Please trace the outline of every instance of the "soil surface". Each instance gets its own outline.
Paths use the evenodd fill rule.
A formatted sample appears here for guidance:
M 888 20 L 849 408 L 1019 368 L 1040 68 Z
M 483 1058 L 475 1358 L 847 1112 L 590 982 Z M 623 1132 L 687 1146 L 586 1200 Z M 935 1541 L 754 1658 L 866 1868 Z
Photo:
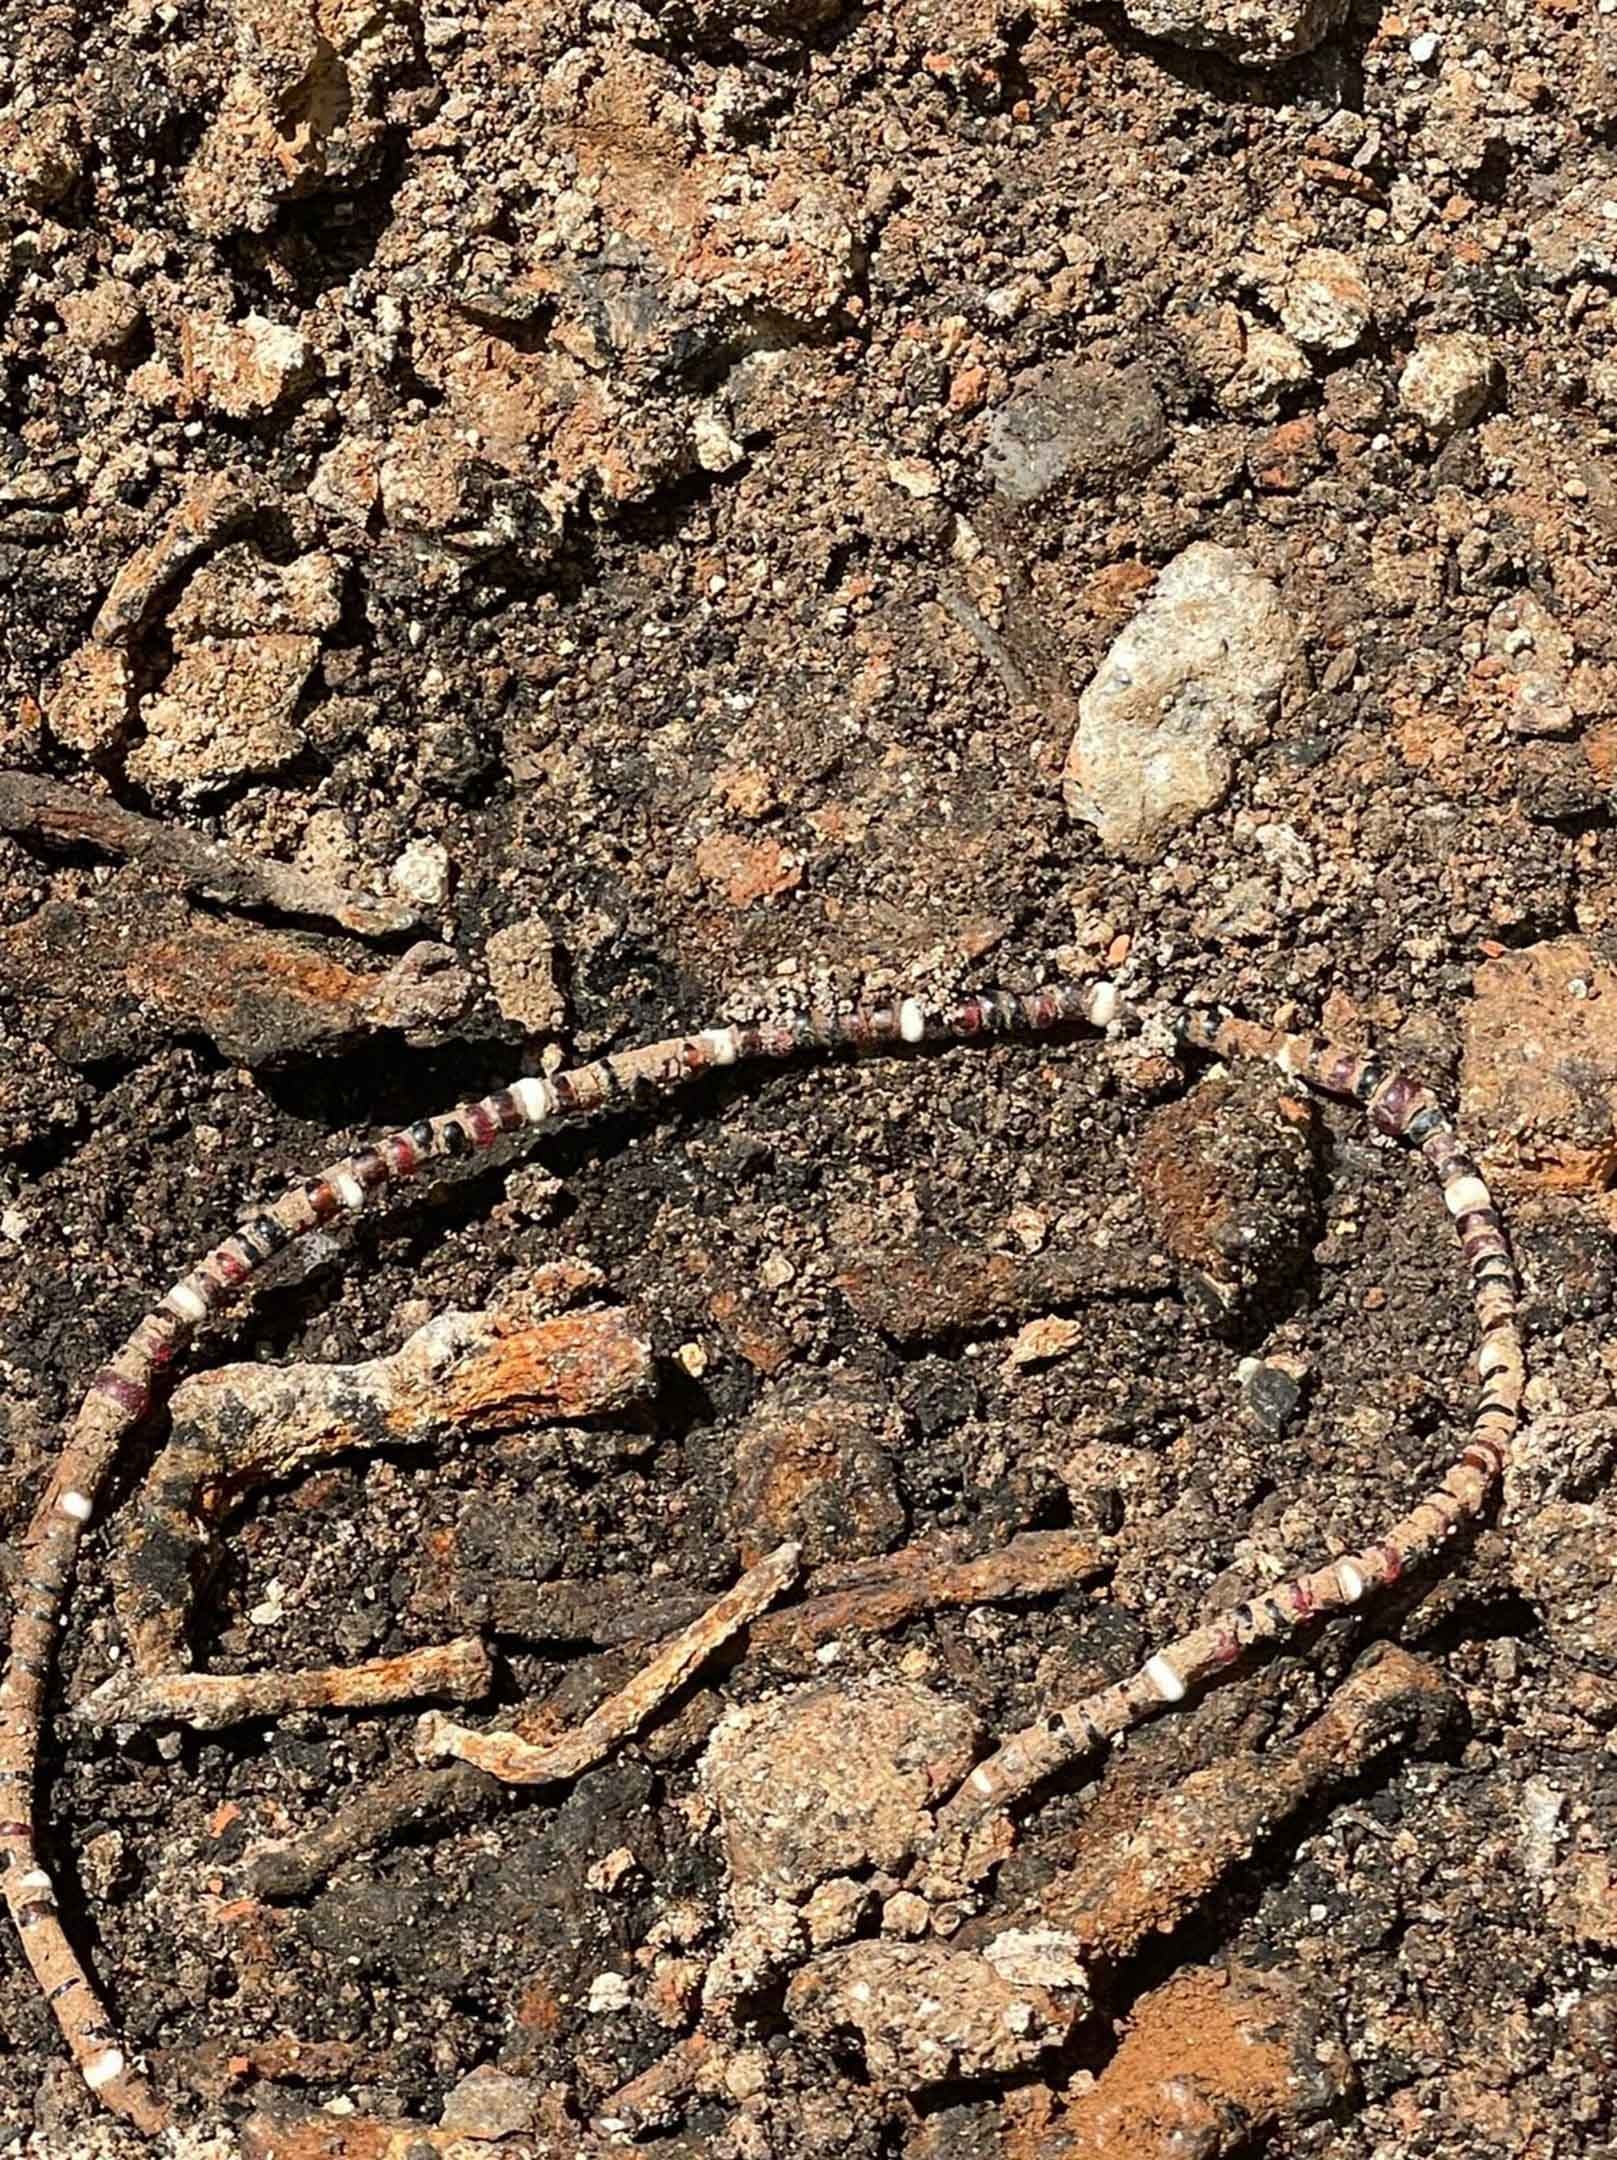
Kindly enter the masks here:
M 1166 0 L 1067 9 L 976 0 L 613 0 L 0 0 L 0 762 L 144 825 L 5 794 L 0 870 L 0 1569 L 88 1377 L 159 1292 L 242 1213 L 369 1131 L 610 1046 L 809 1003 L 1108 973 L 1137 1011 L 1190 1000 L 1382 1047 L 1451 1097 L 1503 1201 L 1527 1289 L 1533 1421 L 1503 1511 L 1435 1573 L 1232 1680 L 1023 1809 L 997 1871 L 957 1906 L 923 1896 L 907 1872 L 931 1806 L 992 1739 L 1126 1671 L 1157 1641 L 1389 1522 L 1454 1456 L 1470 1402 L 1470 1315 L 1453 1240 L 1418 1164 L 1267 1076 L 1210 1073 L 1154 1030 L 720 1076 L 658 1114 L 618 1114 L 310 1241 L 193 1359 L 343 1365 L 393 1352 L 439 1313 L 622 1306 L 653 1362 L 630 1408 L 556 1421 L 424 1422 L 246 1496 L 224 1525 L 190 1630 L 209 1671 L 346 1664 L 485 1631 L 498 1678 L 474 1725 L 542 1697 L 541 1734 L 573 1726 L 777 1542 L 801 1539 L 809 1595 L 910 1565 L 1005 1560 L 960 1601 L 824 1636 L 755 1626 L 610 1759 L 559 1791 L 452 1786 L 454 1802 L 275 1896 L 253 1859 L 417 1766 L 412 1706 L 185 1731 L 67 1719 L 123 1655 L 110 1578 L 163 1424 L 132 1448 L 69 1609 L 44 1804 L 63 1901 L 132 2045 L 177 2105 L 187 2155 L 596 2154 L 633 2140 L 652 2160 L 1167 2160 L 1170 2153 L 1564 2159 L 1617 2152 L 1617 1201 L 1617 19 L 1608 0 L 1425 6 Z M 122 2158 L 145 2148 L 88 2100 L 9 1935 L 0 1945 L 0 2153 Z M 1135 1830 L 1190 1777 L 1218 1860 L 1158 1894 Z M 1385 1735 L 1342 1687 L 1384 1643 L 1413 1655 Z M 1109 1881 L 1130 1928 L 1072 1964 Z

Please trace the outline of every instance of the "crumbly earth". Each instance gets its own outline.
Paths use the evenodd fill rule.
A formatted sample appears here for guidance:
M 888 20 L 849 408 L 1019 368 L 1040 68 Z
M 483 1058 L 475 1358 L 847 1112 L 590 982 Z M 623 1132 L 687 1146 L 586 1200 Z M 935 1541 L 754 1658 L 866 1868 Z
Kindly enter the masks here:
M 1026 1929 L 1054 1872 L 1132 1825 L 1184 1775 L 1291 1741 L 1379 1637 L 1436 1661 L 1463 1710 L 1444 1742 L 1324 1784 L 1175 1928 L 1093 1978 L 1094 2012 L 1020 2068 L 895 2094 L 843 2032 L 792 2024 L 783 1972 L 701 2036 L 701 1986 L 731 1927 L 723 1841 L 698 1768 L 718 1718 L 805 1681 L 744 1647 L 566 1795 L 521 1794 L 357 1856 L 291 1903 L 249 1896 L 242 1861 L 414 1763 L 409 1710 L 182 1735 L 58 1723 L 49 1758 L 50 1851 L 121 2025 L 186 2111 L 191 2160 L 278 2149 L 248 2109 L 319 2105 L 325 2154 L 364 2116 L 432 2124 L 468 2072 L 554 2154 L 682 2042 L 703 2064 L 639 2130 L 653 2160 L 929 2160 L 1126 2148 L 1437 2160 L 1617 2152 L 1617 1623 L 1612 1604 L 1617 997 L 1617 22 L 1606 0 L 1088 7 L 923 0 L 613 0 L 0 0 L 0 760 L 416 911 L 417 929 L 379 940 L 228 904 L 84 849 L 0 839 L 0 1565 L 44 1479 L 59 1422 L 110 1345 L 236 1213 L 376 1123 L 418 1117 L 544 1060 L 809 999 L 1109 971 L 1137 1005 L 1193 997 L 1383 1045 L 1452 1094 L 1501 1189 L 1525 1277 L 1543 1459 L 1444 1582 L 1420 1581 L 1145 1733 L 1027 1819 L 987 1906 Z M 1352 1118 L 1204 1078 L 1154 1039 L 957 1051 L 704 1085 L 666 1114 L 616 1117 L 313 1244 L 217 1340 L 216 1357 L 357 1362 L 559 1257 L 588 1262 L 652 1337 L 660 1386 L 647 1413 L 352 1456 L 249 1501 L 199 1605 L 197 1656 L 217 1670 L 378 1657 L 446 1638 L 463 1583 L 605 1584 L 608 1617 L 498 1638 L 506 1701 L 544 1695 L 572 1723 L 645 1659 L 662 1590 L 687 1620 L 755 1551 L 759 1511 L 812 1532 L 817 1565 L 949 1537 L 962 1555 L 1067 1526 L 1110 1542 L 1104 1583 L 845 1636 L 815 1674 L 929 1690 L 990 1736 L 1125 1670 L 1152 1641 L 1389 1518 L 1451 1457 L 1467 1406 L 1468 1311 L 1436 1197 Z M 1062 799 L 1080 695 L 1167 565 L 1197 542 L 1240 554 L 1278 593 L 1298 662 L 1219 742 L 1216 774 L 1160 847 L 1115 853 Z M 125 2156 L 140 2142 L 93 2113 L 9 1937 L 0 1943 L 0 2153 Z M 119 1644 L 104 1567 L 119 1522 L 96 1528 L 61 1650 L 68 1701 L 106 1680 Z M 1194 1240 L 1252 1204 L 1263 1295 L 1210 1303 Z M 948 1927 L 893 1880 L 836 1892 L 854 1933 Z

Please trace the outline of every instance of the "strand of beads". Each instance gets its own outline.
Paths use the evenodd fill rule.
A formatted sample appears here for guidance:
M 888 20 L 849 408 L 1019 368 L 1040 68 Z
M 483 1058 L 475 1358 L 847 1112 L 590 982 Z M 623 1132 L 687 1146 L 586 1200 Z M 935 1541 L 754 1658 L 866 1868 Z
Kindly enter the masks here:
M 969 1868 L 972 1835 L 984 1821 L 1064 1767 L 1100 1750 L 1134 1727 L 1178 1704 L 1257 1644 L 1274 1643 L 1351 1606 L 1425 1562 L 1485 1509 L 1503 1474 L 1509 1446 L 1519 1424 L 1526 1373 L 1515 1276 L 1502 1221 L 1477 1167 L 1465 1153 L 1438 1099 L 1417 1079 L 1384 1069 L 1376 1059 L 1233 1020 L 1213 1025 L 1186 1019 L 1181 1032 L 1189 1046 L 1225 1058 L 1260 1058 L 1320 1093 L 1363 1106 L 1376 1129 L 1419 1151 L 1433 1172 L 1461 1242 L 1477 1316 L 1479 1391 L 1466 1446 L 1439 1484 L 1380 1537 L 1318 1569 L 1295 1577 L 1199 1626 L 1153 1653 L 1132 1675 L 1052 1713 L 1012 1736 L 975 1770 L 941 1811 L 926 1879 L 940 1895 L 958 1887 Z
M 45 1685 L 79 1541 L 122 1440 L 148 1411 L 168 1369 L 208 1317 L 233 1301 L 262 1266 L 292 1243 L 435 1163 L 476 1155 L 510 1134 L 620 1102 L 654 1100 L 706 1070 L 844 1048 L 859 1052 L 1041 1032 L 1077 1023 L 1103 1030 L 1121 1016 L 1116 988 L 1107 983 L 1056 985 L 1025 996 L 991 993 L 930 1013 L 915 1000 L 671 1037 L 546 1079 L 532 1079 L 396 1132 L 331 1166 L 240 1226 L 172 1287 L 93 1382 L 26 1537 L 9 1664 L 0 1687 L 0 1848 L 5 1896 L 29 1960 L 89 2088 L 147 2132 L 164 2126 L 168 2111 L 127 2061 L 105 2009 L 59 1921 L 49 1875 L 39 1862 L 33 1819 Z M 1266 1057 L 1321 1092 L 1366 1104 L 1377 1127 L 1420 1148 L 1438 1177 L 1471 1271 L 1481 1332 L 1482 1395 L 1469 1445 L 1443 1483 L 1376 1543 L 1272 1591 L 1155 1653 L 1133 1676 L 1015 1736 L 971 1776 L 940 1817 L 940 1845 L 1060 1767 L 1177 1702 L 1255 1643 L 1275 1640 L 1358 1600 L 1430 1554 L 1482 1509 L 1497 1483 L 1518 1418 L 1525 1375 L 1509 1254 L 1496 1210 L 1435 1099 L 1416 1082 L 1349 1054 L 1231 1021 L 1216 1027 L 1186 1022 L 1186 1042 L 1222 1057 Z
M 168 2110 L 129 2063 L 104 2004 L 60 1922 L 51 1877 L 41 1862 L 34 1822 L 45 1691 L 78 1546 L 119 1447 L 152 1407 L 166 1374 L 205 1320 L 237 1299 L 259 1269 L 290 1245 L 433 1165 L 473 1156 L 511 1133 L 590 1113 L 611 1103 L 652 1101 L 706 1070 L 840 1048 L 864 1051 L 1052 1030 L 1077 1023 L 1104 1030 L 1117 1017 L 1119 1001 L 1113 985 L 1066 983 L 1023 996 L 993 992 L 930 1014 L 913 998 L 895 1005 L 809 1013 L 776 1022 L 702 1030 L 613 1055 L 546 1079 L 533 1078 L 392 1133 L 322 1171 L 243 1223 L 174 1284 L 94 1379 L 23 1541 L 19 1589 L 0 1701 L 0 1885 L 33 1972 L 86 2084 L 114 2111 L 153 2135 L 168 2122 Z

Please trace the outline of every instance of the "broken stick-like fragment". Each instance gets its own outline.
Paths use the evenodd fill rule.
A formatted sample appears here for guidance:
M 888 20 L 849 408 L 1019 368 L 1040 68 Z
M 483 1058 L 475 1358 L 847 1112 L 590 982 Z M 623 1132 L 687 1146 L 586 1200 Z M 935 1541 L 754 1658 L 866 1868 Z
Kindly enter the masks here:
M 1023 1924 L 1056 1927 L 1073 1935 L 1086 1956 L 1120 1961 L 1154 1933 L 1168 1933 L 1195 1909 L 1225 1875 L 1295 1812 L 1333 1787 L 1362 1774 L 1377 1758 L 1396 1747 L 1430 1751 L 1453 1724 L 1459 1704 L 1436 1667 L 1393 1646 L 1379 1646 L 1366 1654 L 1317 1719 L 1284 1746 L 1225 1760 L 1193 1773 L 1115 1835 L 1099 1840 L 1080 1838 L 1076 1863 L 1047 1881 L 1049 1847 L 1028 1856 L 1042 1884 Z M 987 1924 L 976 1923 L 965 1936 L 968 1941 Z
M 368 1661 L 347 1668 L 242 1674 L 178 1672 L 141 1678 L 133 1674 L 115 1676 L 78 1707 L 76 1715 L 95 1724 L 173 1722 L 208 1731 L 255 1718 L 277 1717 L 301 1709 L 349 1710 L 374 1708 L 434 1696 L 460 1701 L 476 1700 L 487 1693 L 493 1678 L 492 1658 L 481 1639 L 472 1635 L 453 1642 Z
M 822 1569 L 811 1579 L 812 1597 L 762 1622 L 754 1635 L 755 1646 L 779 1663 L 806 1660 L 824 1643 L 845 1632 L 876 1635 L 891 1632 L 932 1611 L 1043 1597 L 1073 1589 L 1103 1573 L 1109 1562 L 1093 1541 L 1072 1530 L 1023 1533 L 998 1548 L 972 1558 L 957 1559 L 932 1547 L 914 1546 L 843 1569 Z
M 418 911 L 398 901 L 357 894 L 327 880 L 235 847 L 210 841 L 186 828 L 147 818 L 112 801 L 36 775 L 0 771 L 0 830 L 60 846 L 86 846 L 133 861 L 179 888 L 228 904 L 265 908 L 288 915 L 329 920 L 362 936 L 379 937 L 405 933 L 421 925 Z
M 817 1670 L 816 1651 L 838 1635 L 883 1635 L 935 1611 L 1051 1597 L 1077 1588 L 1104 1573 L 1110 1563 L 1105 1547 L 1073 1530 L 1025 1532 L 982 1554 L 961 1556 L 949 1540 L 927 1541 L 857 1561 L 826 1564 L 805 1576 L 803 1601 L 761 1619 L 751 1636 L 751 1647 L 779 1668 Z M 460 1569 L 412 1603 L 416 1613 L 448 1614 L 530 1643 L 650 1644 L 699 1618 L 708 1600 L 686 1582 L 616 1574 L 592 1578 L 560 1577 L 538 1582 L 532 1576 L 500 1573 L 495 1566 Z
M 324 1822 L 291 1838 L 265 1843 L 249 1856 L 245 1869 L 246 1886 L 253 1896 L 273 1901 L 295 1900 L 324 1883 L 341 1863 L 385 1843 L 409 1828 L 450 1827 L 475 1818 L 505 1793 L 498 1781 L 462 1762 L 434 1768 L 417 1767 L 365 1787 Z
M 191 486 L 152 540 L 135 551 L 116 575 L 92 624 L 91 639 L 102 646 L 126 642 L 152 613 L 161 594 L 186 569 L 232 531 L 251 513 L 258 485 L 234 472 L 219 471 L 204 475 Z
M 344 1453 L 611 1413 L 650 1393 L 655 1377 L 650 1343 L 627 1313 L 605 1306 L 566 1313 L 526 1326 L 503 1313 L 441 1315 L 417 1331 L 394 1354 L 351 1366 L 233 1366 L 189 1379 L 174 1395 L 171 1435 L 139 1496 L 132 1531 L 112 1562 L 115 1600 L 134 1660 L 135 1678 L 118 1674 L 82 1706 L 93 1722 L 171 1719 L 214 1726 L 297 1707 L 337 1708 L 444 1693 L 463 1699 L 487 1686 L 486 1654 L 460 1645 L 360 1667 L 262 1675 L 190 1676 L 187 1629 L 193 1584 L 202 1574 L 209 1542 L 224 1512 L 258 1484 Z M 433 1657 L 447 1660 L 436 1677 Z
M 570 1734 L 538 1746 L 510 1732 L 482 1733 L 457 1725 L 437 1713 L 427 1713 L 417 1728 L 417 1754 L 426 1763 L 455 1757 L 509 1783 L 544 1784 L 571 1781 L 605 1758 L 613 1747 L 636 1731 L 691 1678 L 705 1660 L 769 1606 L 797 1578 L 801 1547 L 788 1542 L 753 1567 L 696 1622 L 676 1636 L 629 1684 L 606 1700 Z

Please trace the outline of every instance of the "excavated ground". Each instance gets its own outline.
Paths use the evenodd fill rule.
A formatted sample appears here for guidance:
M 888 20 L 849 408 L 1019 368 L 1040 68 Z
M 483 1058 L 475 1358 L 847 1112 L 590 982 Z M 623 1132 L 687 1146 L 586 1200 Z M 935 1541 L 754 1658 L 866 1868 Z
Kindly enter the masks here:
M 564 0 L 0 0 L 0 764 L 153 820 L 140 847 L 51 821 L 21 779 L 0 786 L 0 1581 L 78 1390 L 155 1294 L 241 1212 L 370 1130 L 605 1046 L 800 1003 L 1109 971 L 1139 1009 L 1191 998 L 1385 1047 L 1454 1098 L 1510 1214 L 1531 1326 L 1534 1463 L 1455 1567 L 1243 1674 L 1028 1814 L 978 1913 L 921 1914 L 880 1857 L 844 1868 L 854 1942 L 981 1943 L 1000 1927 L 1073 1926 L 1077 1881 L 1103 1880 L 1146 1928 L 1037 2059 L 910 2070 L 904 2043 L 786 1999 L 804 1945 L 709 2032 L 702 2071 L 636 2131 L 649 2160 L 1145 2160 L 1261 2149 L 1284 2160 L 1573 2160 L 1617 2151 L 1617 1554 L 1613 1182 L 1617 1166 L 1617 19 L 1608 0 L 1394 7 L 1184 0 L 1032 11 L 998 1 L 682 0 L 661 8 Z M 204 1735 L 55 1725 L 47 1838 L 77 1935 L 203 2159 L 427 2153 L 448 2093 L 496 2065 L 446 2119 L 476 2153 L 593 2154 L 613 2095 L 687 2041 L 738 1911 L 735 1814 L 704 1755 L 721 1717 L 813 1685 L 965 1707 L 974 1746 L 1128 1669 L 1155 1640 L 1388 1522 L 1452 1456 L 1468 1408 L 1469 1309 L 1437 1196 L 1357 1119 L 1173 1057 L 1155 1037 L 954 1050 L 702 1083 L 664 1112 L 616 1116 L 315 1243 L 209 1346 L 208 1359 L 347 1363 L 392 1350 L 436 1312 L 480 1312 L 554 1259 L 588 1261 L 653 1343 L 656 1391 L 626 1415 L 365 1451 L 246 1500 L 200 1599 L 193 1640 L 212 1670 L 353 1661 L 488 1627 L 506 1704 L 541 1694 L 571 1724 L 779 1535 L 824 1569 L 921 1544 L 967 1559 L 1052 1530 L 1094 1540 L 1095 1581 L 843 1635 L 817 1655 L 744 1642 L 601 1769 L 357 1855 L 290 1902 L 252 1894 L 249 1860 L 413 1761 L 414 1713 L 294 1717 Z M 1279 1816 L 1171 1914 L 1118 1834 L 1199 1771 L 1215 1836 L 1377 1642 L 1412 1652 L 1443 1716 L 1355 1765 L 1330 1726 Z M 123 2156 L 141 2145 L 90 2107 L 10 1939 L 0 1944 L 0 2153 Z M 61 1649 L 66 1702 L 106 1679 L 120 1644 L 105 1568 L 161 1435 L 151 1432 L 94 1534 Z M 297 904 L 183 867 L 163 838 L 187 831 L 307 874 Z M 812 1848 L 825 1762 L 779 1754 Z M 1131 623 L 1111 699 L 1081 693 Z

